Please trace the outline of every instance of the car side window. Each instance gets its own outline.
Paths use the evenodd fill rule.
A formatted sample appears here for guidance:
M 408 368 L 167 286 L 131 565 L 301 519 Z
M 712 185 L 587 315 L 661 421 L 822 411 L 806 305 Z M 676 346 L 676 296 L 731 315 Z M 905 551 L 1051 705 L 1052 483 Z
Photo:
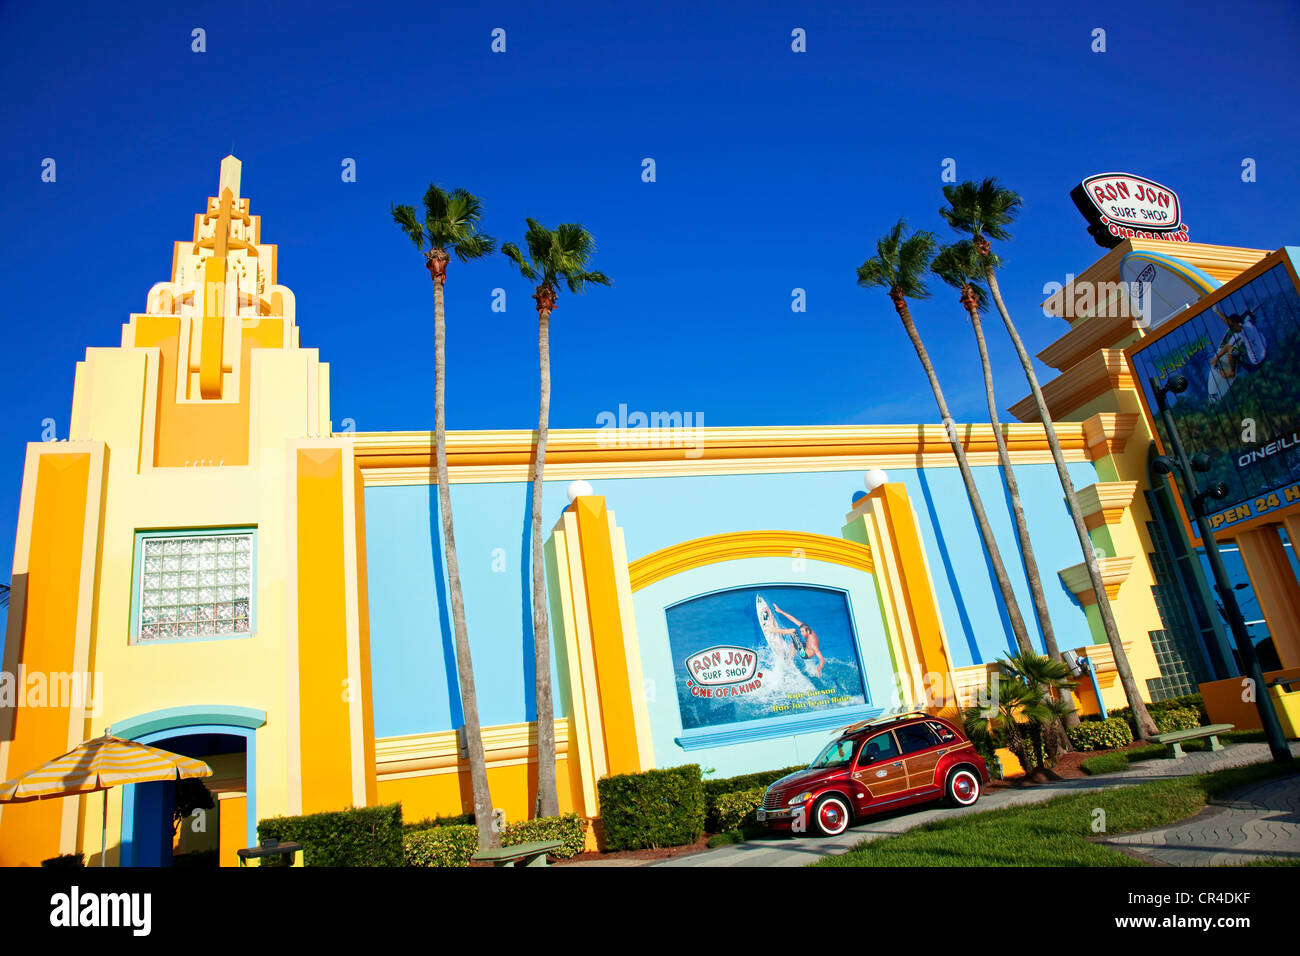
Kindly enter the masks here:
M 933 721 L 927 723 L 941 743 L 951 743 L 956 742 L 957 738 L 953 731 L 943 724 Z
M 906 754 L 930 748 L 938 745 L 939 741 L 937 736 L 926 723 L 914 723 L 895 729 L 901 751 Z
M 898 757 L 900 753 L 892 734 L 887 731 L 867 740 L 860 753 L 859 760 L 859 766 L 864 765 L 868 762 L 877 763 L 887 759 Z M 873 758 L 870 762 L 867 758 Z

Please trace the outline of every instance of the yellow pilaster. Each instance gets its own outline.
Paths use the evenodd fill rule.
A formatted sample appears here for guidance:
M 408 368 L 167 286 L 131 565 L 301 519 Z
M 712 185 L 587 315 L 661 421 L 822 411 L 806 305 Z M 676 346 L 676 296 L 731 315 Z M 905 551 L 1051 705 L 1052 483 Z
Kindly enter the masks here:
M 94 559 L 104 458 L 101 448 L 84 451 L 30 444 L 19 521 L 3 668 L 14 682 L 14 706 L 0 706 L 0 779 L 15 777 L 67 752 L 85 738 L 87 699 L 64 699 L 70 685 L 59 678 L 71 675 L 87 676 Z M 36 865 L 46 858 L 76 850 L 79 800 L 71 799 L 0 805 L 0 866 Z
M 599 815 L 595 781 L 608 774 L 636 772 L 653 766 L 653 751 L 641 672 L 624 537 L 600 496 L 578 497 L 557 523 L 547 547 L 558 599 L 552 602 L 564 646 L 556 652 L 567 687 L 571 715 L 568 766 L 573 784 L 575 810 L 580 797 L 586 817 Z
M 367 764 L 373 765 L 373 737 L 368 743 L 371 755 L 366 759 L 361 733 L 368 689 L 361 684 L 359 648 L 353 638 L 357 623 L 355 565 L 348 561 L 347 548 L 355 533 L 344 535 L 349 521 L 344 505 L 356 500 L 349 487 L 345 492 L 345 468 L 352 467 L 342 447 L 297 448 L 297 558 L 296 573 L 300 775 L 303 813 L 341 809 L 351 805 L 363 805 L 372 789 L 363 776 Z
M 953 703 L 958 696 L 950 653 L 918 524 L 905 485 L 886 482 L 858 502 L 843 533 L 854 540 L 865 536 L 872 550 L 892 648 L 897 647 L 896 666 L 904 665 L 914 699 L 904 703 Z
M 200 371 L 200 394 L 203 399 L 218 399 L 222 397 L 223 354 L 226 264 L 226 259 L 213 256 L 204 260 L 204 279 L 203 314 L 201 328 Z
M 598 695 L 608 771 L 612 774 L 638 772 L 647 766 L 637 731 L 636 701 L 644 705 L 643 690 L 640 686 L 633 687 L 629 672 L 628 632 L 635 634 L 634 621 L 629 617 L 625 619 L 619 593 L 619 571 L 626 580 L 626 561 L 619 569 L 615 565 L 609 522 L 603 497 L 584 496 L 576 499 L 572 506 L 577 520 L 578 536 Z M 630 596 L 630 584 L 625 591 Z

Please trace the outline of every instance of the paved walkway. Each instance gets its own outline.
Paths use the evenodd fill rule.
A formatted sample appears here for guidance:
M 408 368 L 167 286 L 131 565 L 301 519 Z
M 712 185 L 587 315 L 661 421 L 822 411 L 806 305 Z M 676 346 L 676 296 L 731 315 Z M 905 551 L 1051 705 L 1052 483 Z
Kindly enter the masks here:
M 1183 866 L 1240 865 L 1264 858 L 1300 859 L 1300 778 L 1293 776 L 1249 787 L 1228 798 L 1221 798 L 1190 819 L 1173 826 L 1119 835 L 1104 842 L 1154 865 Z
M 745 842 L 640 865 L 677 867 L 780 866 L 801 866 L 826 856 L 841 854 L 860 843 L 896 834 L 937 819 L 1044 801 L 1068 793 L 1112 788 L 1210 772 L 1264 762 L 1270 759 L 1267 745 L 1262 743 L 1232 744 L 1217 752 L 1190 752 L 1182 760 L 1156 759 L 1136 762 L 1127 770 L 1116 773 L 1037 786 L 1029 789 L 1001 789 L 986 792 L 974 807 L 952 808 L 940 806 L 918 810 L 904 811 L 874 817 L 834 838 L 779 836 L 757 838 Z M 1291 744 L 1292 753 L 1300 757 L 1300 741 Z M 1294 802 L 1289 820 L 1294 825 L 1296 819 Z

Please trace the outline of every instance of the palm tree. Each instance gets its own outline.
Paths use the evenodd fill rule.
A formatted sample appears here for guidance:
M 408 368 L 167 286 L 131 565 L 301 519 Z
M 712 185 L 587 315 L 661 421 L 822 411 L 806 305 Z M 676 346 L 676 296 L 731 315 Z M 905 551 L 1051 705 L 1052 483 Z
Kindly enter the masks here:
M 452 253 L 463 263 L 489 255 L 495 249 L 495 240 L 480 231 L 481 201 L 460 187 L 448 193 L 431 183 L 423 199 L 424 218 L 421 222 L 412 206 L 392 205 L 392 218 L 423 255 L 434 286 L 435 350 L 435 430 L 434 439 L 438 489 L 459 682 L 477 828 L 480 850 L 500 847 L 500 839 L 494 827 L 492 801 L 490 796 L 455 542 L 446 449 L 445 416 L 445 328 L 444 289 L 446 269 Z
M 1011 237 L 1008 229 L 1022 205 L 1021 196 L 1000 185 L 995 178 L 988 178 L 977 184 L 970 181 L 942 187 L 949 206 L 940 209 L 940 214 L 955 230 L 969 233 L 982 262 L 984 274 L 990 291 L 1025 372 L 1047 439 L 1075 528 L 1093 590 L 1098 611 L 1126 697 L 1143 738 L 1159 732 L 1143 702 L 1124 649 L 1106 592 L 1099 565 L 1047 406 L 1030 357 L 1002 299 L 996 275 L 997 261 L 992 257 L 990 238 L 1003 242 Z
M 1068 748 L 1068 738 L 1062 727 L 1063 719 L 1072 709 L 1070 698 L 1075 683 L 1071 678 L 1069 667 L 1062 660 L 1053 660 L 1046 655 L 1034 653 L 1021 653 L 1002 661 L 1011 679 L 1027 688 L 1032 705 L 1024 710 L 1030 724 L 1030 735 L 1034 746 L 1036 767 L 1043 770 L 1047 758 L 1054 758 L 1060 751 Z
M 966 310 L 975 334 L 984 377 L 987 405 L 1008 492 L 1031 595 L 1048 655 L 1053 660 L 1061 659 L 1020 495 L 1017 481 L 998 414 L 991 365 L 982 326 L 981 313 L 987 309 L 987 295 L 981 281 L 985 275 L 980 258 L 971 240 L 962 240 L 942 248 L 932 264 L 932 271 L 948 284 L 960 291 L 960 303 Z M 1067 728 L 1078 724 L 1078 715 L 1067 697 L 1069 709 L 1066 719 Z
M 988 702 L 988 706 L 974 705 L 962 711 L 963 726 L 967 736 L 986 760 L 996 757 L 996 749 L 1003 744 L 1013 753 L 1028 774 L 1032 766 L 1031 746 L 1025 714 L 1026 709 L 1034 706 L 1034 700 L 1030 689 L 1019 681 L 1002 679 L 996 673 L 990 678 L 988 686 L 981 694 L 981 699 Z
M 966 455 L 933 367 L 907 306 L 907 298 L 921 299 L 930 297 L 923 278 L 935 253 L 936 241 L 932 233 L 921 230 L 905 237 L 905 220 L 899 221 L 877 244 L 877 255 L 865 261 L 857 273 L 858 284 L 864 288 L 885 287 L 922 364 L 937 404 L 987 551 L 993 564 L 995 577 L 1010 619 L 1017 646 L 1023 651 L 1031 652 L 1033 648 L 998 547 L 967 461 Z
M 589 284 L 609 286 L 610 280 L 600 272 L 588 270 L 587 264 L 596 247 L 591 234 L 579 223 L 566 223 L 553 230 L 528 217 L 524 241 L 529 253 L 527 258 L 514 243 L 504 243 L 501 250 L 525 279 L 538 283 L 534 295 L 538 316 L 538 341 L 540 376 L 540 398 L 536 452 L 533 465 L 531 530 L 532 534 L 533 615 L 538 746 L 538 785 L 536 809 L 537 817 L 557 816 L 556 758 L 550 654 L 549 627 L 542 542 L 542 512 L 545 453 L 548 434 L 551 384 L 549 345 L 549 320 L 557 305 L 558 284 L 563 282 L 572 293 L 582 293 Z
M 1001 743 L 1005 743 L 1026 770 L 1045 769 L 1048 760 L 1065 748 L 1067 741 L 1061 725 L 1070 691 L 1074 685 L 1065 664 L 1040 654 L 1023 652 L 999 661 L 999 672 L 993 675 L 981 698 L 990 702 L 992 707 L 974 706 L 963 711 L 963 722 L 968 736 L 984 754 L 990 753 Z

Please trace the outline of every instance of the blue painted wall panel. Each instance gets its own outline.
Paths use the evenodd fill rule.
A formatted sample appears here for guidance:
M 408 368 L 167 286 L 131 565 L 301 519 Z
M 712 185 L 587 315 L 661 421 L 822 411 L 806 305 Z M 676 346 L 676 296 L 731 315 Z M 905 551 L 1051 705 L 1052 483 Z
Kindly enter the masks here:
M 435 487 L 383 486 L 365 490 L 376 735 L 380 737 L 450 729 L 461 722 Z M 482 723 L 489 726 L 534 718 L 529 555 L 529 485 L 517 482 L 456 485 L 452 491 L 459 555 Z M 604 479 L 593 483 L 625 531 L 629 560 L 687 539 L 733 531 L 773 529 L 798 530 L 837 537 L 863 475 L 856 471 L 793 474 Z M 994 659 L 1013 648 L 1013 639 L 957 468 L 891 469 L 889 479 L 906 485 L 918 518 L 940 611 L 957 667 Z M 1059 643 L 1067 648 L 1091 642 L 1085 617 L 1055 572 L 1083 560 L 1052 464 L 1018 466 L 1017 475 Z M 985 466 L 973 470 L 1021 607 L 1037 643 L 1041 644 L 1000 469 Z M 548 534 L 567 503 L 565 482 L 547 482 L 544 521 Z M 1071 476 L 1079 488 L 1098 480 L 1090 463 L 1071 465 Z M 643 635 L 643 659 L 663 652 Z

